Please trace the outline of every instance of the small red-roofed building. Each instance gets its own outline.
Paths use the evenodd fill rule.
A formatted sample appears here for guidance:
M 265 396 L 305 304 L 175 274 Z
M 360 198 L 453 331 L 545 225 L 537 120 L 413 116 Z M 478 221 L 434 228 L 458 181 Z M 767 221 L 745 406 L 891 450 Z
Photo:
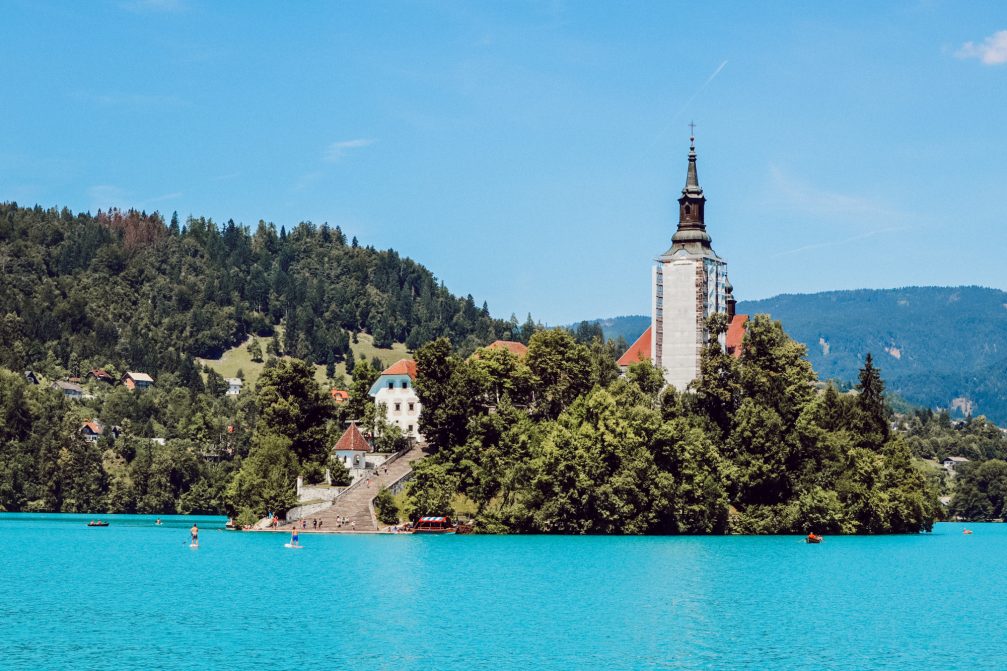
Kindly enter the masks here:
M 648 327 L 644 332 L 626 351 L 619 359 L 617 363 L 624 374 L 629 367 L 642 361 L 651 361 L 651 341 L 652 327 Z
M 366 458 L 367 454 L 374 451 L 372 446 L 360 431 L 355 422 L 351 422 L 334 446 L 333 451 L 337 459 L 350 470 L 358 469 L 362 470 L 366 468 Z
M 347 402 L 349 399 L 349 393 L 347 390 L 343 390 L 335 388 L 330 389 L 330 395 L 336 404 L 341 404 Z
M 91 420 L 82 424 L 80 431 L 85 441 L 90 442 L 97 442 L 104 434 L 104 428 L 103 424 L 96 420 Z
M 131 371 L 125 373 L 121 379 L 122 384 L 131 390 L 141 390 L 146 389 L 154 384 L 154 380 L 148 375 L 144 373 Z
M 726 335 L 725 349 L 727 353 L 737 358 L 741 357 L 744 336 L 748 319 L 748 315 L 740 315 L 736 314 L 731 318 Z
M 407 438 L 422 441 L 422 437 L 419 431 L 419 419 L 421 407 L 415 388 L 416 372 L 416 361 L 411 359 L 402 359 L 385 369 L 373 384 L 369 392 L 379 406 L 383 407 L 386 421 L 399 427 Z
M 521 358 L 527 355 L 528 348 L 525 344 L 516 341 L 502 340 L 497 340 L 484 348 L 485 349 L 503 349 L 508 351 L 512 354 Z
M 115 380 L 113 376 L 104 369 L 99 368 L 89 370 L 85 377 L 85 379 L 91 378 L 109 384 L 114 384 Z

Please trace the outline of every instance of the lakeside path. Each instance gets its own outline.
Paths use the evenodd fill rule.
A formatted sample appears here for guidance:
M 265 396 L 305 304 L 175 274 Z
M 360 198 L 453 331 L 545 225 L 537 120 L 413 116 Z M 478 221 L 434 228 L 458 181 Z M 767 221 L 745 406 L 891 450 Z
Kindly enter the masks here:
M 412 470 L 412 464 L 426 455 L 422 445 L 417 445 L 387 466 L 379 468 L 372 476 L 360 482 L 337 498 L 330 508 L 307 517 L 308 527 L 299 529 L 300 534 L 369 533 L 380 533 L 379 527 L 372 513 L 371 502 L 380 490 L 396 482 Z M 274 529 L 256 529 L 257 532 L 290 533 L 292 525 L 286 524 Z M 323 526 L 321 530 L 311 528 L 311 518 L 323 521 Z M 348 518 L 348 523 L 340 527 L 336 521 L 341 517 Z

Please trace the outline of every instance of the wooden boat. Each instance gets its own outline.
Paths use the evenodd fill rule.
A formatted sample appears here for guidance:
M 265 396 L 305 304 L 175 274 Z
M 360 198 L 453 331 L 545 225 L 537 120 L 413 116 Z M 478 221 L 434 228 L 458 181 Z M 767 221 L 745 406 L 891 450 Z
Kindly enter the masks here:
M 815 544 L 821 543 L 823 539 L 822 535 L 818 535 L 813 533 L 809 533 L 805 539 L 806 543 Z
M 109 522 L 98 520 L 92 520 L 86 525 L 89 527 L 105 527 L 109 526 Z
M 451 523 L 450 518 L 445 516 L 426 516 L 418 519 L 414 524 L 411 531 L 415 534 L 452 534 L 456 532 L 455 528 Z

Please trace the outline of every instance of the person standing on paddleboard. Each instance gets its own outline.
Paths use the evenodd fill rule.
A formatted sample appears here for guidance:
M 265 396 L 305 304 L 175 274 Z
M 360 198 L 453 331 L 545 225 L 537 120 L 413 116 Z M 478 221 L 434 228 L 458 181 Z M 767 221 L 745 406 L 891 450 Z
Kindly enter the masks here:
M 191 544 L 198 547 L 198 526 L 194 523 L 193 527 L 190 529 L 191 539 Z
M 295 547 L 299 545 L 299 541 L 298 530 L 295 524 L 292 531 L 290 544 Z

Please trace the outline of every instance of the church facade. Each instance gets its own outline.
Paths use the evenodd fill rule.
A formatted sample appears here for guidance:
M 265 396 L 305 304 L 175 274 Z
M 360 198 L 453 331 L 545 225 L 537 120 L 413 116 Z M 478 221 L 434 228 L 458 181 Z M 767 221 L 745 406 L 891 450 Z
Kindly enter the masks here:
M 711 315 L 721 313 L 727 316 L 729 328 L 721 338 L 721 346 L 736 356 L 740 356 L 746 315 L 736 315 L 732 288 L 727 275 L 727 262 L 715 253 L 705 222 L 706 198 L 699 184 L 694 137 L 691 137 L 686 183 L 679 200 L 679 222 L 669 248 L 656 258 L 651 270 L 651 325 L 620 359 L 618 364 L 624 369 L 641 360 L 648 360 L 663 370 L 666 383 L 682 391 L 700 375 L 700 355 L 709 338 L 706 323 Z

